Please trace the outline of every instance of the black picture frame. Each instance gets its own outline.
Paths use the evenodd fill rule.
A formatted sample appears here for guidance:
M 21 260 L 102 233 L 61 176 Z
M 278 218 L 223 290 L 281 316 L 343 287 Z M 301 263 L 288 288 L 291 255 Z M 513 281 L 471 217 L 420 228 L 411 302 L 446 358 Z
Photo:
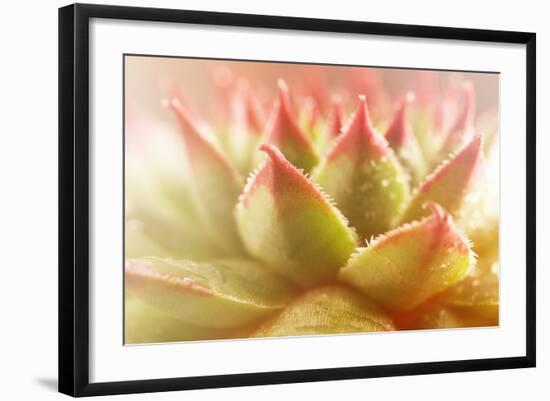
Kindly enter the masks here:
M 98 5 L 75 4 L 59 8 L 59 391 L 72 396 L 85 396 L 243 386 L 411 375 L 534 367 L 536 362 L 535 270 L 536 224 L 535 150 L 536 142 L 536 33 L 408 25 L 259 15 Z M 89 376 L 89 211 L 89 70 L 89 23 L 91 18 L 169 22 L 212 25 L 361 34 L 522 44 L 526 46 L 526 146 L 527 152 L 526 279 L 526 355 L 515 357 L 388 365 L 221 375 L 112 382 L 90 383 Z

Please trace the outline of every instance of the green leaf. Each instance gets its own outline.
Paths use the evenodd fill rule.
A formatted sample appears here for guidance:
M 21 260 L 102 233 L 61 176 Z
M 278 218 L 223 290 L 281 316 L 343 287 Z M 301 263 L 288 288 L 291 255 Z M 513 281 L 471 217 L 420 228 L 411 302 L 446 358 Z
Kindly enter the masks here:
M 475 252 L 478 256 L 478 265 L 490 267 L 499 258 L 499 229 L 500 225 L 499 206 L 499 183 L 500 179 L 499 174 L 499 165 L 498 154 L 492 154 L 485 161 L 485 167 L 479 177 L 476 181 L 465 198 L 459 211 L 456 219 L 457 223 L 473 242 Z
M 124 305 L 125 317 L 124 344 L 158 343 L 203 340 L 229 338 L 235 338 L 242 334 L 246 337 L 248 333 L 240 333 L 239 331 L 207 328 L 191 325 L 176 318 L 126 292 Z
M 125 215 L 127 223 L 125 234 L 125 245 L 128 257 L 151 255 L 199 259 L 226 256 L 228 251 L 217 245 L 204 229 L 196 229 L 204 226 L 198 213 L 189 181 L 190 175 L 187 167 L 187 158 L 178 133 L 167 125 L 162 125 L 142 112 L 133 110 L 126 115 L 125 182 Z
M 489 321 L 494 321 L 498 322 L 499 298 L 499 282 L 498 269 L 495 264 L 492 269 L 482 268 L 477 268 L 463 280 L 449 290 L 447 294 L 446 303 L 454 308 L 470 315 L 475 315 L 479 317 L 484 317 Z
M 319 108 L 319 106 L 313 96 L 308 96 L 303 98 L 301 103 L 298 108 L 298 124 L 302 129 L 314 143 L 317 141 L 319 132 L 317 129 L 321 115 Z
M 220 131 L 225 131 L 224 139 L 225 149 L 228 156 L 239 172 L 245 175 L 249 173 L 253 168 L 253 156 L 265 128 L 266 118 L 263 107 L 247 81 L 243 79 L 239 79 L 228 92 L 228 121 L 222 124 L 224 128 L 220 127 Z
M 338 97 L 333 98 L 331 111 L 328 118 L 326 134 L 329 140 L 336 138 L 341 135 L 344 127 L 344 122 L 342 108 L 342 100 Z
M 125 283 L 127 290 L 149 304 L 160 309 L 167 314 L 192 325 L 219 328 L 243 326 L 284 307 L 292 295 L 292 289 L 284 280 L 255 263 L 245 260 L 231 259 L 200 263 L 182 260 L 163 259 L 152 257 L 127 261 L 125 269 Z
M 357 292 L 343 287 L 331 286 L 314 289 L 307 292 L 293 302 L 277 316 L 264 323 L 252 336 L 257 337 L 295 336 L 302 335 L 327 334 L 355 333 L 389 331 L 394 329 L 391 319 L 373 303 Z
M 471 82 L 466 82 L 459 88 L 460 106 L 458 104 L 454 107 L 461 107 L 460 111 L 453 125 L 447 133 L 445 140 L 439 153 L 444 156 L 455 151 L 471 141 L 475 134 L 476 97 L 475 88 Z
M 386 131 L 385 138 L 397 156 L 400 163 L 407 171 L 410 176 L 412 184 L 417 185 L 426 176 L 428 167 L 421 150 L 415 135 L 412 130 L 412 126 L 408 118 L 408 111 L 409 105 L 414 99 L 414 94 L 410 91 L 405 98 L 399 102 L 392 120 Z
M 428 171 L 432 166 L 436 166 L 441 162 L 439 152 L 444 140 L 443 134 L 435 126 L 435 118 L 436 114 L 435 107 L 426 104 L 422 105 L 414 104 L 409 109 L 409 113 L 412 130 L 415 136 L 416 141 L 420 147 L 423 157 L 426 162 Z
M 357 111 L 351 123 L 345 132 L 339 136 L 335 144 L 314 174 L 313 178 L 335 201 L 337 206 L 350 221 L 351 225 L 356 229 L 362 238 L 368 238 L 373 235 L 383 233 L 393 226 L 396 218 L 401 213 L 409 194 L 409 190 L 406 176 L 384 138 L 374 130 L 369 118 L 365 99 L 362 97 Z
M 499 286 L 498 269 L 496 265 L 489 269 L 479 266 L 479 261 L 475 268 L 459 282 L 445 291 L 437 295 L 415 309 L 394 315 L 395 320 L 400 329 L 427 329 L 495 326 L 499 325 Z
M 281 79 L 278 84 L 279 86 L 278 98 L 274 105 L 274 110 L 267 124 L 264 142 L 270 144 L 277 146 L 289 161 L 295 166 L 308 172 L 319 163 L 319 158 L 310 139 L 300 126 L 293 110 L 287 85 Z
M 249 253 L 302 287 L 307 287 L 330 280 L 347 260 L 356 245 L 354 234 L 348 227 L 345 219 L 312 182 L 286 160 L 280 151 L 272 145 L 262 145 L 261 149 L 267 153 L 269 157 L 257 173 L 250 178 L 236 208 L 236 217 L 241 236 Z
M 146 233 L 142 222 L 136 220 L 126 219 L 125 226 L 124 247 L 125 245 L 125 258 L 135 258 L 143 256 L 149 256 L 153 255 L 161 257 L 169 256 L 171 252 L 163 248 L 159 243 L 154 240 Z
M 361 290 L 374 301 L 391 310 L 405 310 L 414 308 L 436 294 L 457 283 L 475 264 L 475 257 L 469 242 L 455 226 L 450 216 L 438 205 L 431 203 L 432 215 L 420 221 L 400 227 L 377 238 L 350 259 L 349 263 L 340 271 L 340 278 L 345 282 Z
M 428 177 L 424 181 L 415 192 L 401 219 L 402 224 L 408 222 L 421 218 L 430 212 L 422 206 L 427 202 L 435 202 L 439 204 L 444 208 L 452 215 L 456 217 L 465 199 L 476 180 L 479 176 L 483 166 L 482 146 L 483 142 L 482 136 L 478 135 L 454 156 L 447 161 L 443 163 Z
M 242 245 L 239 240 L 232 212 L 242 188 L 242 181 L 237 172 L 228 161 L 217 146 L 213 135 L 209 135 L 207 130 L 196 119 L 177 99 L 173 98 L 169 103 L 169 107 L 173 110 L 177 119 L 185 146 L 191 176 L 189 182 L 193 196 L 193 202 L 201 223 L 198 229 L 206 231 L 208 235 L 217 246 L 225 251 L 227 256 L 238 256 L 243 254 Z

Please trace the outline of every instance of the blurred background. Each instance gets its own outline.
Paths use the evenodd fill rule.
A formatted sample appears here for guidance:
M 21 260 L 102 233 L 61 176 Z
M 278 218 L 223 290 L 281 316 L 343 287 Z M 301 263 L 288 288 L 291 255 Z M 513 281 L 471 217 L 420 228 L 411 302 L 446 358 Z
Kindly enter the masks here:
M 499 94 L 499 74 L 487 73 L 417 70 L 390 68 L 333 66 L 262 62 L 210 60 L 178 58 L 125 56 L 125 83 L 126 97 L 137 106 L 164 118 L 169 117 L 162 107 L 162 100 L 168 97 L 176 87 L 189 102 L 194 109 L 207 120 L 219 118 L 219 103 L 235 81 L 244 77 L 266 109 L 275 97 L 277 79 L 281 78 L 287 82 L 295 99 L 309 99 L 320 112 L 325 113 L 334 97 L 341 99 L 345 113 L 353 111 L 357 95 L 365 93 L 374 121 L 384 121 L 391 118 L 394 102 L 408 91 L 414 91 L 418 104 L 437 103 L 441 105 L 447 100 L 452 100 L 461 84 L 467 81 L 473 84 L 476 99 L 475 112 L 477 120 L 492 115 L 492 125 L 496 124 Z M 460 110 L 460 105 L 454 109 Z

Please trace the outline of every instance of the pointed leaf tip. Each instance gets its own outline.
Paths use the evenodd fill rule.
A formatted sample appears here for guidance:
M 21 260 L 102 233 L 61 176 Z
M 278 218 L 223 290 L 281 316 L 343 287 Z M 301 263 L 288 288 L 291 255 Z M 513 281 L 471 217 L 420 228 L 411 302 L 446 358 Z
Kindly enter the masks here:
M 326 158 L 315 173 L 314 178 L 334 199 L 336 203 L 362 238 L 367 238 L 381 233 L 389 229 L 393 224 L 396 216 L 400 215 L 409 195 L 409 190 L 406 176 L 392 151 L 385 140 L 371 125 L 367 109 L 366 100 L 362 96 L 357 110 L 350 125 L 338 138 Z
M 410 104 L 414 101 L 415 97 L 414 92 L 408 92 L 402 100 L 398 104 L 393 119 L 386 132 L 385 137 L 391 147 L 396 151 L 406 144 L 409 141 L 413 139 L 412 128 L 408 120 L 408 109 Z
M 308 133 L 310 137 L 315 137 L 315 130 L 319 120 L 320 116 L 320 108 L 316 101 L 314 97 L 309 96 L 303 99 L 299 108 L 298 116 L 298 120 L 300 125 L 306 133 Z
M 326 159 L 332 160 L 344 154 L 350 157 L 380 157 L 389 154 L 389 149 L 385 140 L 373 127 L 368 110 L 366 98 L 364 95 L 359 95 L 359 104 L 351 122 L 344 133 L 341 135 L 340 139 L 330 151 Z
M 247 80 L 243 78 L 239 78 L 234 86 L 231 90 L 229 96 L 230 125 L 242 126 L 248 135 L 257 136 L 261 134 L 264 128 L 265 118 L 263 107 Z
M 171 107 L 170 102 L 179 102 L 190 116 L 198 123 L 202 123 L 200 117 L 193 108 L 193 106 L 189 98 L 185 94 L 181 87 L 179 86 L 177 82 L 172 80 L 168 85 L 167 92 L 168 90 L 168 98 L 162 100 L 163 106 L 169 108 Z
M 244 206 L 248 206 L 248 202 L 256 190 L 266 188 L 270 190 L 279 205 L 285 202 L 287 191 L 289 195 L 292 195 L 292 191 L 299 189 L 306 196 L 311 199 L 316 199 L 323 203 L 325 201 L 322 195 L 295 166 L 290 163 L 276 146 L 264 143 L 260 145 L 258 149 L 266 154 L 267 158 L 262 166 L 256 173 L 249 177 L 243 193 L 240 195 L 240 201 Z
M 265 129 L 265 115 L 263 107 L 259 100 L 256 96 L 247 80 L 243 78 L 239 78 L 229 91 L 227 98 L 227 111 L 226 122 L 218 122 L 217 127 L 222 136 L 222 140 L 226 154 L 238 171 L 247 175 L 256 163 L 255 156 L 257 156 L 255 152 L 257 146 Z
M 282 95 L 287 97 L 289 90 L 288 86 L 285 80 L 281 78 L 278 78 L 277 81 L 278 92 L 280 96 Z
M 331 112 L 329 116 L 328 125 L 328 135 L 329 139 L 335 138 L 339 136 L 342 132 L 343 126 L 342 107 L 341 103 L 341 99 L 335 98 L 332 104 L 332 108 Z
M 264 143 L 259 146 L 259 150 L 260 150 L 266 153 L 270 159 L 274 162 L 285 165 L 289 165 L 290 163 L 285 159 L 283 154 L 281 152 L 276 146 L 269 144 Z
M 423 207 L 424 203 L 431 201 L 437 202 L 441 205 L 452 215 L 456 217 L 465 197 L 478 177 L 483 164 L 483 136 L 478 134 L 456 154 L 436 168 L 433 173 L 424 180 L 416 191 L 401 220 L 403 222 L 411 221 L 425 216 L 428 212 Z
M 460 88 L 460 92 L 462 99 L 462 108 L 454 124 L 450 129 L 440 151 L 443 155 L 453 152 L 471 140 L 475 133 L 476 98 L 475 88 L 471 82 L 467 81 Z
M 475 264 L 475 257 L 468 240 L 456 227 L 450 215 L 440 206 L 434 203 L 429 203 L 427 208 L 431 210 L 431 215 L 420 221 L 397 228 L 373 240 L 368 246 L 352 257 L 348 263 L 340 272 L 340 278 L 345 282 L 360 289 L 370 298 L 391 310 L 407 310 L 412 309 L 461 280 Z
M 246 113 L 247 117 L 248 125 L 251 129 L 252 133 L 258 135 L 264 130 L 265 126 L 266 119 L 265 112 L 262 105 L 256 95 L 249 91 L 247 96 L 246 107 Z
M 173 111 L 180 126 L 180 131 L 184 144 L 191 174 L 190 179 L 193 196 L 193 203 L 202 224 L 202 228 L 212 239 L 228 256 L 237 256 L 243 251 L 232 214 L 242 188 L 241 177 L 218 147 L 207 134 L 206 128 L 199 125 L 194 117 L 178 99 L 172 98 L 169 102 L 169 108 Z
M 269 156 L 260 169 L 249 179 L 235 211 L 237 223 L 241 236 L 249 253 L 299 285 L 305 287 L 327 281 L 334 276 L 338 268 L 343 265 L 355 247 L 355 238 L 345 219 L 316 186 L 294 167 L 274 145 L 264 144 L 259 148 Z
M 278 80 L 278 97 L 275 103 L 271 118 L 267 125 L 265 137 L 265 142 L 275 145 L 280 148 L 285 157 L 294 165 L 308 172 L 319 163 L 319 158 L 311 141 L 299 125 L 291 103 L 288 87 L 283 80 Z
M 385 134 L 385 138 L 390 146 L 396 154 L 399 161 L 409 175 L 411 185 L 417 185 L 425 176 L 427 172 L 427 164 L 408 117 L 408 112 L 410 104 L 414 101 L 415 97 L 414 92 L 408 92 L 398 103 L 392 120 Z
M 163 102 L 165 106 L 173 112 L 180 128 L 180 132 L 188 150 L 188 155 L 191 160 L 198 160 L 206 156 L 214 158 L 224 164 L 228 164 L 223 155 L 218 150 L 213 143 L 207 132 L 207 128 L 202 124 L 199 121 L 189 109 L 177 98 L 173 97 Z
M 471 82 L 467 81 L 461 86 L 461 90 L 463 101 L 463 106 L 462 111 L 457 120 L 452 130 L 457 130 L 467 128 L 468 125 L 472 125 L 474 122 L 476 103 L 476 95 L 474 86 Z

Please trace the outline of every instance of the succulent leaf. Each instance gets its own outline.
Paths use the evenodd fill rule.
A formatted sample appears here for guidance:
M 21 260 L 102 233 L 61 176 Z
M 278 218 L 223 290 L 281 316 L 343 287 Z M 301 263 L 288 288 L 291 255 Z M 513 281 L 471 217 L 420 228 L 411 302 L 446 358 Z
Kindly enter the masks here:
M 391 228 L 396 218 L 400 214 L 409 194 L 407 179 L 394 154 L 382 136 L 375 131 L 371 124 L 367 109 L 366 101 L 363 96 L 351 123 L 345 132 L 340 135 L 324 161 L 314 173 L 314 180 L 332 196 L 338 206 L 363 239 L 383 232 Z
M 205 327 L 223 328 L 243 326 L 284 307 L 292 295 L 292 289 L 286 281 L 257 264 L 248 260 L 230 259 L 199 263 L 183 260 L 162 259 L 154 257 L 126 261 L 125 270 L 125 284 L 128 291 L 147 303 L 163 311 L 172 317 L 193 325 Z
M 178 132 L 148 117 L 146 113 L 131 105 L 127 105 L 125 129 L 126 143 L 125 172 L 125 217 L 127 221 L 125 236 L 125 247 L 128 252 L 127 257 L 151 255 L 198 259 L 227 256 L 227 251 L 217 245 L 204 230 L 194 230 L 202 223 L 194 202 L 194 197 L 189 185 L 190 175 L 186 155 Z M 156 248 L 160 253 L 152 253 Z
M 223 338 L 232 338 L 242 333 L 232 330 L 215 329 L 195 326 L 182 321 L 174 317 L 160 309 L 148 304 L 130 293 L 126 292 L 125 297 L 124 310 L 125 316 L 124 339 L 124 344 L 157 343 L 200 340 Z
M 129 344 L 216 339 L 372 332 L 391 330 L 492 326 L 499 324 L 498 96 L 487 92 L 499 83 L 492 77 L 474 79 L 476 91 L 483 94 L 482 114 L 476 116 L 474 85 L 464 80 L 467 73 L 392 71 L 372 68 L 336 68 L 320 66 L 185 60 L 177 63 L 197 75 L 197 84 L 180 91 L 175 77 L 163 76 L 160 82 L 168 83 L 166 106 L 174 113 L 176 124 L 165 124 L 164 116 L 137 109 L 137 104 L 152 104 L 155 91 L 135 90 L 137 81 L 127 86 L 125 114 L 125 342 Z M 274 98 L 270 97 L 269 80 L 283 75 L 293 82 L 293 97 L 281 78 Z M 358 106 L 350 118 L 342 114 L 357 93 L 363 93 Z M 413 90 L 400 99 L 392 115 L 390 99 L 405 89 Z M 357 248 L 359 239 L 367 244 Z M 250 176 L 245 185 L 241 177 Z
M 307 179 L 302 173 L 286 160 L 282 153 L 274 146 L 265 144 L 260 147 L 268 156 L 262 167 L 249 180 L 236 208 L 237 223 L 246 248 L 251 255 L 267 264 L 301 286 L 307 287 L 330 280 L 346 261 L 356 245 L 354 234 L 347 226 L 347 221 L 314 184 Z
M 342 113 L 342 107 L 340 98 L 334 98 L 332 105 L 332 109 L 329 116 L 328 120 L 327 135 L 329 139 L 337 138 L 342 132 L 344 125 Z
M 314 141 L 316 133 L 315 131 L 320 117 L 320 112 L 319 107 L 313 97 L 306 97 L 303 102 L 298 111 L 298 121 L 300 126 Z
M 291 104 L 288 88 L 284 81 L 280 80 L 278 84 L 278 98 L 275 103 L 273 112 L 269 121 L 267 124 L 264 142 L 277 146 L 289 161 L 295 166 L 308 172 L 319 163 L 319 157 L 309 137 L 300 127 Z
M 126 219 L 125 224 L 125 258 L 135 258 L 137 257 L 154 255 L 164 257 L 168 256 L 172 253 L 163 248 L 152 236 L 145 232 L 143 223 L 137 220 Z
M 370 298 L 391 310 L 405 310 L 414 308 L 433 296 L 458 282 L 475 264 L 475 256 L 468 241 L 456 227 L 450 215 L 438 205 L 431 203 L 430 206 L 432 214 L 424 219 L 395 229 L 375 239 L 365 248 L 351 258 L 347 264 L 340 272 L 339 277 L 345 282 L 360 289 Z
M 251 89 L 247 87 L 246 92 L 244 96 L 246 121 L 247 120 L 249 131 L 254 135 L 260 136 L 264 130 L 267 117 L 263 106 L 257 96 L 253 93 Z
M 436 113 L 433 109 L 426 106 L 422 107 L 416 103 L 409 106 L 409 113 L 410 123 L 417 142 L 420 148 L 428 170 L 437 165 L 441 162 L 439 153 L 444 139 L 442 134 L 435 129 L 434 116 Z
M 194 193 L 194 204 L 202 222 L 209 235 L 216 242 L 217 246 L 225 250 L 229 256 L 237 256 L 243 253 L 242 245 L 238 236 L 232 211 L 241 191 L 242 185 L 241 178 L 205 131 L 181 103 L 176 99 L 172 99 L 169 104 L 177 119 L 184 142 L 192 176 L 191 188 Z
M 462 109 L 455 122 L 448 132 L 440 153 L 444 155 L 451 153 L 462 147 L 472 139 L 475 134 L 476 98 L 474 88 L 471 82 L 467 82 L 460 88 L 460 92 L 462 103 Z
M 409 105 L 414 99 L 414 94 L 410 91 L 403 100 L 401 100 L 397 106 L 393 119 L 386 131 L 385 137 L 389 144 L 396 154 L 400 162 L 410 175 L 412 184 L 416 185 L 423 179 L 427 172 L 427 165 L 415 135 L 412 130 L 412 126 L 408 118 L 408 109 Z
M 418 219 L 430 212 L 422 206 L 427 202 L 435 202 L 439 204 L 455 217 L 463 203 L 468 192 L 472 187 L 479 175 L 483 164 L 483 139 L 481 135 L 477 135 L 455 155 L 435 169 L 435 171 L 424 180 L 413 194 L 413 196 L 401 220 L 403 223 Z
M 265 117 L 263 108 L 258 99 L 254 94 L 249 86 L 248 82 L 243 80 L 238 80 L 234 87 L 231 91 L 231 95 L 228 100 L 228 117 L 227 130 L 224 141 L 228 156 L 240 173 L 248 174 L 253 167 L 254 162 L 253 157 L 254 151 L 260 141 L 260 137 L 264 130 L 266 117 Z
M 495 326 L 499 324 L 499 287 L 498 268 L 495 263 L 492 268 L 481 267 L 478 263 L 474 269 L 454 286 L 430 299 L 415 309 L 402 313 L 394 314 L 396 324 L 402 329 L 446 328 L 467 327 Z
M 318 119 L 319 121 L 310 131 L 315 147 L 320 155 L 325 155 L 330 148 L 330 146 L 342 132 L 344 123 L 342 113 L 341 98 L 335 96 L 331 104 L 331 109 L 326 119 Z
M 286 309 L 276 316 L 260 326 L 253 334 L 254 337 L 267 337 L 324 334 L 359 333 L 389 331 L 394 329 L 391 319 L 379 308 L 365 297 L 355 291 L 344 287 L 331 286 L 318 288 L 307 292 L 288 305 Z
M 192 200 L 192 196 L 187 190 L 185 183 L 176 177 L 170 177 L 159 171 L 147 170 L 145 162 L 137 166 L 139 160 L 131 161 L 126 157 L 126 164 L 133 167 L 126 169 L 126 183 L 125 187 L 126 199 L 132 199 L 126 206 L 125 245 L 125 257 L 133 257 L 155 255 L 159 256 L 188 257 L 200 260 L 206 258 L 214 256 L 225 256 L 227 251 L 220 247 L 203 231 L 195 232 L 194 228 L 201 223 Z
M 499 176 L 499 165 L 498 154 L 491 153 L 488 158 L 484 159 L 484 168 L 475 183 L 471 188 L 466 196 L 456 219 L 457 223 L 464 231 L 472 241 L 474 245 L 474 250 L 478 256 L 480 261 L 480 265 L 490 268 L 493 263 L 498 261 L 499 253 L 499 207 L 498 188 L 500 179 Z
M 489 319 L 498 321 L 499 291 L 499 277 L 496 263 L 492 268 L 477 268 L 463 280 L 449 290 L 447 294 L 446 304 L 470 313 L 476 313 Z

